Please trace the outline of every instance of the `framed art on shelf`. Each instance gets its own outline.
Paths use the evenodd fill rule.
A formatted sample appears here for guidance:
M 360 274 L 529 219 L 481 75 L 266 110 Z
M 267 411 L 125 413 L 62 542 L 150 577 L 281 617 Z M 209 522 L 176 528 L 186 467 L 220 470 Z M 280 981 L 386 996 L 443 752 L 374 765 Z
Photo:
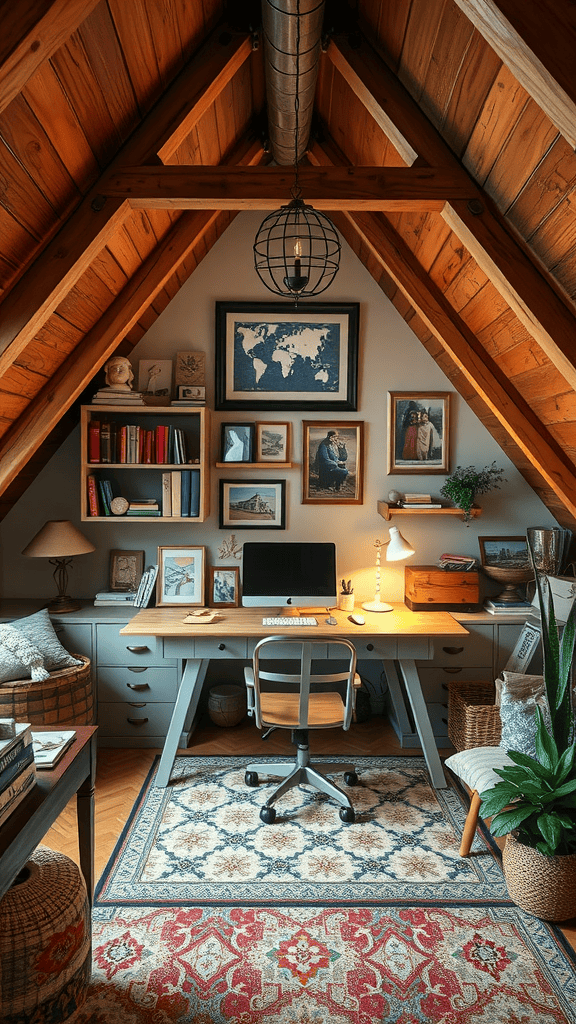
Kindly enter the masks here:
M 415 474 L 444 474 L 449 472 L 450 410 L 450 392 L 388 392 L 388 473 Z
M 239 581 L 240 571 L 238 566 L 210 566 L 209 597 L 208 603 L 210 607 L 239 607 Z
M 478 537 L 482 567 L 495 567 L 505 569 L 529 569 L 531 565 L 528 547 L 527 536 L 486 536 Z
M 145 552 L 141 550 L 122 550 L 114 549 L 110 551 L 109 576 L 109 591 L 129 592 L 136 591 L 143 573 Z
M 300 303 L 296 309 L 286 303 L 216 302 L 216 409 L 248 409 L 338 411 L 352 411 L 357 409 L 357 380 L 359 303 L 322 304 Z
M 171 396 L 172 378 L 172 360 L 158 360 L 148 359 L 139 361 L 138 390 L 144 395 L 165 398 L 169 400 Z
M 363 500 L 364 423 L 350 421 L 338 423 L 329 421 L 319 422 L 303 421 L 303 473 L 302 504 L 361 504 Z
M 221 454 L 222 462 L 236 463 L 253 462 L 254 440 L 255 427 L 253 423 L 221 423 Z
M 177 401 L 205 401 L 205 386 L 179 385 L 177 387 Z
M 205 547 L 169 546 L 158 546 L 158 574 L 156 584 L 156 606 L 195 605 L 203 605 L 205 592 Z
M 220 515 L 219 524 L 220 528 L 265 529 L 285 529 L 285 480 L 259 480 L 238 482 L 229 480 L 220 480 Z
M 256 427 L 256 461 L 263 462 L 288 462 L 290 457 L 290 430 L 291 424 L 287 422 L 279 423 L 271 423 L 257 422 Z
M 199 386 L 203 387 L 205 384 L 205 353 L 192 351 L 180 351 L 176 353 L 174 381 L 176 387 L 181 386 Z

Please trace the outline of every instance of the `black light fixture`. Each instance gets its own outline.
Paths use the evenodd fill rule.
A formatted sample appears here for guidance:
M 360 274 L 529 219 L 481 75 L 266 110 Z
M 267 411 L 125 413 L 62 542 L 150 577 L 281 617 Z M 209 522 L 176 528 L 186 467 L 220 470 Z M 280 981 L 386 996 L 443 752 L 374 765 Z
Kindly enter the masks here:
M 295 111 L 294 147 L 294 183 L 291 190 L 291 202 L 268 215 L 261 224 L 253 246 L 256 272 L 268 290 L 283 296 L 293 298 L 296 305 L 300 298 L 321 293 L 329 287 L 339 268 L 341 246 L 338 234 L 329 218 L 302 200 L 298 174 L 300 42 L 300 0 L 297 0 L 296 11 L 297 24 L 296 36 Z

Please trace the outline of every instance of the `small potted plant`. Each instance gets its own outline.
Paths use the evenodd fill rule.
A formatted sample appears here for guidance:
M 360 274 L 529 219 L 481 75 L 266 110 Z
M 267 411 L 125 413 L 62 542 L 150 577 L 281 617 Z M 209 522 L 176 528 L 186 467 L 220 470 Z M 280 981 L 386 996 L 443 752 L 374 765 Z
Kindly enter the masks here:
M 341 589 L 339 597 L 339 606 L 340 610 L 349 611 L 354 611 L 354 592 L 351 580 L 341 579 Z
M 503 479 L 503 468 L 497 468 L 495 461 L 490 466 L 486 466 L 483 470 L 478 470 L 473 466 L 464 467 L 458 466 L 452 475 L 447 477 L 439 493 L 453 502 L 455 507 L 463 510 L 463 520 L 467 525 L 472 517 L 472 510 L 476 496 L 494 489 L 499 489 L 500 483 Z

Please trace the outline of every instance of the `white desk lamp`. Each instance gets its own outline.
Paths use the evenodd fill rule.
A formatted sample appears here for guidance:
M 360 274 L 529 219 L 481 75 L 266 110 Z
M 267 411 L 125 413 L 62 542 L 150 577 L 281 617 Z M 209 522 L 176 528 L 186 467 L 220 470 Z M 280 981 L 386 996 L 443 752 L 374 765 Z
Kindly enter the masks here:
M 398 561 L 405 560 L 416 552 L 400 533 L 397 527 L 393 526 L 389 528 L 390 537 L 385 555 L 386 561 Z M 381 577 L 380 562 L 382 543 L 378 538 L 375 543 L 376 551 L 376 588 L 374 600 L 362 604 L 363 609 L 374 612 L 386 612 L 392 610 L 392 606 L 381 601 L 380 588 Z

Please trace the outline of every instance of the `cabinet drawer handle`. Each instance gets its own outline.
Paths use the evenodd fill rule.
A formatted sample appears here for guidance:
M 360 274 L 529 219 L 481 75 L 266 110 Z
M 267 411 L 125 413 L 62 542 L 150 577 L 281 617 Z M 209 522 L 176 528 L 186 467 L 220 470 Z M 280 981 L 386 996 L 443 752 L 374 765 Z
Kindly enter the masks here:
M 129 702 L 129 706 L 137 708 L 143 708 L 147 706 L 147 702 Z
M 460 654 L 464 651 L 464 647 L 443 647 L 442 649 L 444 653 L 452 655 Z
M 127 687 L 134 691 L 142 691 L 150 689 L 149 683 L 131 683 L 126 683 Z
M 147 717 L 142 719 L 127 718 L 127 722 L 130 724 L 138 726 L 148 723 L 149 719 Z
M 461 666 L 455 667 L 449 667 L 445 666 L 447 667 L 443 667 L 443 672 L 447 674 L 457 674 L 463 671 Z
M 146 666 L 126 666 L 127 670 L 132 672 L 135 673 L 143 673 L 148 671 L 148 667 Z
M 369 651 L 373 651 L 374 649 L 374 645 L 371 643 L 370 643 L 366 645 L 366 649 Z
M 147 645 L 135 646 L 127 646 L 127 650 L 133 653 L 144 653 L 149 651 L 151 649 Z
M 226 649 L 226 645 L 223 643 L 219 643 L 218 646 L 218 650 L 222 651 Z

